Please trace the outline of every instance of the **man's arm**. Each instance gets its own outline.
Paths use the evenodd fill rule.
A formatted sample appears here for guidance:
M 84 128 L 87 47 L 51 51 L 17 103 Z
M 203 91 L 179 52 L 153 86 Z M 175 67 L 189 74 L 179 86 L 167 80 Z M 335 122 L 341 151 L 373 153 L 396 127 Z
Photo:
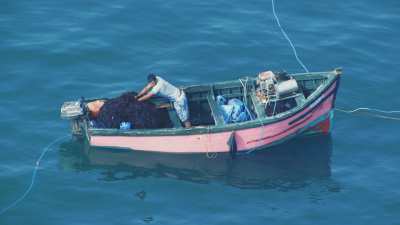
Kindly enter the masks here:
M 149 99 L 154 96 L 154 94 L 150 92 L 146 93 L 145 95 L 138 98 L 138 101 L 145 101 Z
M 155 85 L 153 82 L 151 82 L 145 86 L 139 93 L 136 97 L 138 99 L 140 98 L 149 92 Z

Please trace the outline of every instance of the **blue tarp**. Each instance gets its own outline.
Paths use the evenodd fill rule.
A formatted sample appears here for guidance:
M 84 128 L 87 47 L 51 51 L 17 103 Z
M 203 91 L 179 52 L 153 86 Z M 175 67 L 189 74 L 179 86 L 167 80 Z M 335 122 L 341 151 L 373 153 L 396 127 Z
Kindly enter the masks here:
M 247 121 L 251 119 L 251 116 L 249 111 L 247 107 L 241 100 L 234 98 L 227 101 L 225 97 L 219 95 L 218 97 L 217 95 L 217 102 L 223 115 L 224 121 L 226 124 L 231 123 L 235 123 Z

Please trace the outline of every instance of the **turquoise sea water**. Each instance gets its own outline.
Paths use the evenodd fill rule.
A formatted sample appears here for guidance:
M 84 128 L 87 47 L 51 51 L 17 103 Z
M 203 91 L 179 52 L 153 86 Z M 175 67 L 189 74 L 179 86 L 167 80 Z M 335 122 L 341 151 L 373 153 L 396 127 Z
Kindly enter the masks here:
M 79 142 L 68 139 L 57 145 L 43 158 L 33 190 L 24 201 L 0 216 L 0 224 L 163 224 L 400 224 L 400 154 L 399 121 L 384 120 L 363 115 L 352 116 L 336 112 L 333 133 L 328 137 L 315 137 L 299 139 L 270 149 L 233 160 L 221 155 L 215 159 L 208 159 L 204 155 L 188 156 L 173 156 L 115 151 L 88 150 Z M 266 69 L 302 72 L 273 18 L 270 1 L 221 1 L 217 0 L 193 1 L 133 1 L 121 0 L 106 2 L 81 0 L 63 1 L 18 1 L 2 0 L 0 11 L 0 148 L 0 210 L 22 195 L 29 185 L 35 162 L 46 145 L 55 139 L 69 133 L 69 124 L 59 119 L 59 106 L 65 101 L 84 97 L 115 96 L 127 90 L 136 90 L 144 84 L 146 75 L 151 72 L 159 73 L 177 85 L 218 81 L 254 74 Z M 325 71 L 341 66 L 344 70 L 336 106 L 343 108 L 370 107 L 384 109 L 400 109 L 399 86 L 399 70 L 400 2 L 395 0 L 312 1 L 308 0 L 299 1 L 277 0 L 277 9 L 282 23 L 307 67 L 313 71 Z

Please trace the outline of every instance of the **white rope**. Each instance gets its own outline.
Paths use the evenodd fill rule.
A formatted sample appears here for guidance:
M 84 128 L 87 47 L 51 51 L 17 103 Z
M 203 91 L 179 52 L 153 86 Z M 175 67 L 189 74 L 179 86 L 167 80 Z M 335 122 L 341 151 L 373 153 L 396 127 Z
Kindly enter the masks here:
M 347 113 L 354 113 L 360 111 L 373 111 L 381 113 L 391 114 L 400 113 L 400 111 L 391 111 L 393 110 L 387 111 L 378 109 L 362 107 L 360 108 L 359 108 L 352 110 L 346 110 L 338 108 L 336 108 L 336 110 Z
M 50 150 L 53 145 L 62 140 L 70 136 L 69 134 L 68 136 L 64 136 L 56 139 L 46 146 L 43 150 L 41 154 L 36 162 L 33 172 L 31 182 L 29 186 L 22 196 L 21 196 L 8 206 L 4 208 L 0 211 L 0 216 L 4 214 L 5 212 L 14 207 L 25 199 L 31 191 L 34 185 L 35 180 L 36 178 L 37 172 L 39 168 L 41 160 L 42 160 L 46 153 Z
M 387 114 L 391 114 L 400 113 L 400 111 L 387 111 L 378 109 L 362 107 L 363 108 L 359 108 L 352 110 L 346 110 L 338 108 L 336 108 L 336 110 L 344 113 L 351 114 L 361 111 L 366 111 L 372 114 L 370 115 L 379 118 L 393 120 L 400 120 L 400 117 L 394 117 L 383 115 L 375 114 L 371 112 L 375 112 Z M 275 5 L 275 0 L 271 0 L 273 14 L 278 26 L 279 26 L 281 32 L 286 39 L 289 43 L 293 51 L 295 57 L 298 62 L 308 74 L 309 71 L 302 61 L 301 60 L 298 55 L 296 49 L 294 45 L 285 31 L 282 26 L 276 12 Z M 274 106 L 274 110 L 275 112 L 275 108 Z
M 344 113 L 351 114 L 364 111 L 371 114 L 370 116 L 371 116 L 384 119 L 393 120 L 399 120 L 400 122 L 400 117 L 393 117 L 384 115 L 380 115 L 372 112 L 376 112 L 386 114 L 400 114 L 400 111 L 390 110 L 389 111 L 377 109 L 372 108 L 360 107 L 362 108 L 358 108 L 351 110 L 346 110 L 338 108 L 335 108 L 335 110 L 339 111 Z
M 246 77 L 245 83 L 243 83 L 242 79 L 239 79 L 240 82 L 243 88 L 243 92 L 244 98 L 243 96 L 243 101 L 245 105 L 246 110 L 249 115 L 251 120 L 254 120 L 254 118 L 248 107 L 249 107 L 247 98 L 248 94 L 247 85 L 249 78 L 250 77 Z
M 240 82 L 243 88 L 243 96 L 244 94 L 243 98 L 243 102 L 245 103 L 246 106 L 247 104 L 247 83 L 249 78 L 247 77 L 246 76 L 246 80 L 243 81 L 245 82 L 244 84 L 242 79 L 239 79 Z
M 352 110 L 343 110 L 345 109 L 336 108 L 336 110 L 344 113 L 351 114 L 361 111 L 366 111 L 372 114 L 370 115 L 379 118 L 393 120 L 400 120 L 400 118 L 398 117 L 394 117 L 383 115 L 375 114 L 371 112 L 375 112 L 387 114 L 391 114 L 400 113 L 400 111 L 387 111 L 378 109 L 370 108 L 362 107 L 364 108 L 359 108 Z M 296 49 L 294 45 L 285 31 L 282 26 L 276 12 L 275 5 L 275 0 L 271 0 L 273 14 L 278 26 L 279 26 L 281 32 L 286 39 L 289 43 L 293 51 L 295 57 L 298 62 L 308 74 L 309 71 L 302 61 L 301 60 L 298 55 Z M 274 110 L 275 112 L 275 108 L 274 106 Z
M 210 126 L 207 126 L 207 136 L 206 151 L 206 157 L 209 159 L 213 159 L 217 158 L 218 154 L 217 152 L 209 152 L 210 142 Z
M 296 49 L 294 45 L 285 31 L 281 25 L 280 21 L 275 10 L 275 0 L 271 0 L 272 6 L 273 14 L 278 25 L 281 31 L 281 32 L 286 39 L 289 43 L 293 51 L 295 57 L 298 62 L 304 70 L 308 73 L 309 73 L 309 71 L 302 61 L 300 59 L 297 53 Z

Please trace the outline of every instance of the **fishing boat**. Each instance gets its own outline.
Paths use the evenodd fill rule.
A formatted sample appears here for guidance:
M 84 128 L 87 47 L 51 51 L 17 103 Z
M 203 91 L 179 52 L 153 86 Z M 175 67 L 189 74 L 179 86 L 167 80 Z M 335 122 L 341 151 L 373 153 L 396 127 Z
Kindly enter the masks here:
M 192 128 L 184 128 L 180 122 L 175 111 L 171 108 L 168 113 L 174 127 L 158 129 L 108 129 L 92 127 L 84 105 L 97 99 L 65 102 L 61 108 L 61 117 L 71 121 L 71 129 L 73 135 L 84 138 L 90 146 L 101 147 L 121 148 L 141 151 L 175 153 L 212 153 L 227 152 L 233 155 L 265 148 L 281 143 L 298 136 L 316 134 L 327 134 L 331 131 L 334 112 L 334 106 L 342 70 L 337 69 L 327 72 L 319 72 L 288 74 L 279 75 L 279 73 L 266 72 L 253 76 L 243 77 L 235 80 L 181 87 L 187 95 Z M 248 121 L 227 124 L 217 101 L 218 95 L 230 99 L 235 98 L 243 101 L 251 117 Z M 153 104 L 163 104 L 162 99 L 153 99 Z

